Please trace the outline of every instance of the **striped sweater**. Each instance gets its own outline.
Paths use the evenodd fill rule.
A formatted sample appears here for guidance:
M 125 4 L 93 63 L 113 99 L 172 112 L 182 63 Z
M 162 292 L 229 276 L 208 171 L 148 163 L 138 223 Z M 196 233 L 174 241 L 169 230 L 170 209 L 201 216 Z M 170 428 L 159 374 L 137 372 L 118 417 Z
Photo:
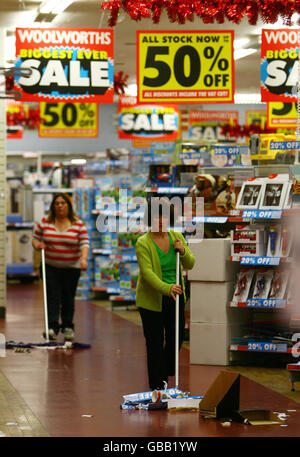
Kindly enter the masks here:
M 46 244 L 45 255 L 45 260 L 48 265 L 61 268 L 80 268 L 81 249 L 84 247 L 89 247 L 89 238 L 88 233 L 83 222 L 79 219 L 70 227 L 66 230 L 62 232 L 57 229 L 54 224 L 47 221 L 44 217 L 41 222 L 36 224 L 35 227 L 33 236 L 37 241 L 42 241 Z

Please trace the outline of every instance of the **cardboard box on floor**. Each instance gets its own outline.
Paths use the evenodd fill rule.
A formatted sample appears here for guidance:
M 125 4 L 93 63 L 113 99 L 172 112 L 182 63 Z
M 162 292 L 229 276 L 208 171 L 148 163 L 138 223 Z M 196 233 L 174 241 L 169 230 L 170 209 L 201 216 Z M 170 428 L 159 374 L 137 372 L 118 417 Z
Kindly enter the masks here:
M 236 422 L 240 422 L 249 425 L 264 425 L 281 424 L 285 422 L 272 412 L 273 411 L 262 409 L 255 409 L 239 410 L 240 394 L 240 376 L 238 373 L 227 371 L 221 371 L 204 396 L 199 405 L 199 413 L 200 417 L 220 419 L 231 419 Z

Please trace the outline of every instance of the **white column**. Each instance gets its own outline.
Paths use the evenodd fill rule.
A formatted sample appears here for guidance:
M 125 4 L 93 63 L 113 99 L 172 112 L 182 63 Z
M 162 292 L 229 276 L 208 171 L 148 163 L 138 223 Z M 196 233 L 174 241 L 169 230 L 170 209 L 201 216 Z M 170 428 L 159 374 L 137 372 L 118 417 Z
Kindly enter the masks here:
M 6 309 L 6 258 L 5 254 L 6 236 L 6 120 L 5 99 L 0 99 L 0 318 L 4 318 Z M 0 28 L 0 67 L 5 67 L 5 29 Z M 4 77 L 0 76 L 0 82 L 2 82 Z

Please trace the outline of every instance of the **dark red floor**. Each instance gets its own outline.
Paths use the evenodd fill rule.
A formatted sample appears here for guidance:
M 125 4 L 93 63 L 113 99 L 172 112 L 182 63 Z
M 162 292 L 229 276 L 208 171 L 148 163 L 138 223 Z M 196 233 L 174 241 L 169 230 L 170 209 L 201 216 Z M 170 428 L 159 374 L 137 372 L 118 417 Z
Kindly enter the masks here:
M 76 341 L 91 344 L 91 349 L 65 351 L 61 350 L 32 349 L 29 354 L 17 354 L 7 349 L 7 357 L 0 359 L 0 369 L 53 437 L 160 437 L 285 437 L 300 436 L 300 408 L 299 404 L 244 377 L 241 377 L 240 409 L 264 408 L 290 414 L 283 427 L 279 425 L 265 426 L 251 426 L 234 423 L 228 428 L 223 427 L 220 421 L 200 419 L 196 412 L 145 411 L 121 411 L 122 395 L 148 390 L 146 370 L 145 345 L 141 327 L 121 318 L 99 306 L 83 302 L 76 302 Z M 6 320 L 0 320 L 0 332 L 5 333 L 7 341 L 42 342 L 43 318 L 42 290 L 38 285 L 8 285 L 7 314 Z M 203 395 L 223 367 L 189 365 L 189 350 L 182 349 L 180 356 L 180 370 L 179 387 L 183 390 L 189 390 L 192 395 Z M 81 417 L 89 414 L 93 417 Z M 286 410 L 297 410 L 289 413 Z

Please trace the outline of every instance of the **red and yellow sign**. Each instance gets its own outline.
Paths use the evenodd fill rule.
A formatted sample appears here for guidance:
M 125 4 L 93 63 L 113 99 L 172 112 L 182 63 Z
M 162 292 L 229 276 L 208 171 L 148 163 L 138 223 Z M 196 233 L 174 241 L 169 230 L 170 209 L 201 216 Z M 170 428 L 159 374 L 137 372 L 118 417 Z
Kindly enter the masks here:
M 261 57 L 261 100 L 268 102 L 280 101 L 285 103 L 292 102 L 297 100 L 297 92 L 296 88 L 298 80 L 299 46 L 298 29 L 262 29 Z
M 197 110 L 189 110 L 188 116 L 189 136 L 191 138 L 203 140 L 214 140 L 216 141 L 225 139 L 225 136 L 221 134 L 222 125 L 226 124 L 237 125 L 239 120 L 239 115 L 238 111 L 229 111 L 223 110 L 217 111 L 213 111 L 205 110 L 207 111 Z
M 165 104 L 158 104 L 148 105 L 138 104 L 136 97 L 126 96 L 120 96 L 119 101 L 118 130 L 119 138 L 124 139 L 139 139 L 143 138 L 149 141 L 171 141 L 178 138 L 179 128 L 179 111 L 177 105 Z
M 16 28 L 16 66 L 21 74 L 15 77 L 15 90 L 22 93 L 22 101 L 67 102 L 80 102 L 113 103 L 113 31 L 104 29 L 48 28 Z
M 98 137 L 98 105 L 95 103 L 48 103 L 40 102 L 40 114 L 42 121 L 39 126 L 39 137 Z
M 297 120 L 297 103 L 272 102 L 269 102 L 267 112 L 268 113 L 267 120 L 267 124 L 269 128 L 283 129 L 286 128 L 296 128 Z
M 228 31 L 142 31 L 137 31 L 137 70 L 138 102 L 145 102 L 207 103 L 232 103 L 234 98 L 234 66 L 233 51 L 234 31 Z

